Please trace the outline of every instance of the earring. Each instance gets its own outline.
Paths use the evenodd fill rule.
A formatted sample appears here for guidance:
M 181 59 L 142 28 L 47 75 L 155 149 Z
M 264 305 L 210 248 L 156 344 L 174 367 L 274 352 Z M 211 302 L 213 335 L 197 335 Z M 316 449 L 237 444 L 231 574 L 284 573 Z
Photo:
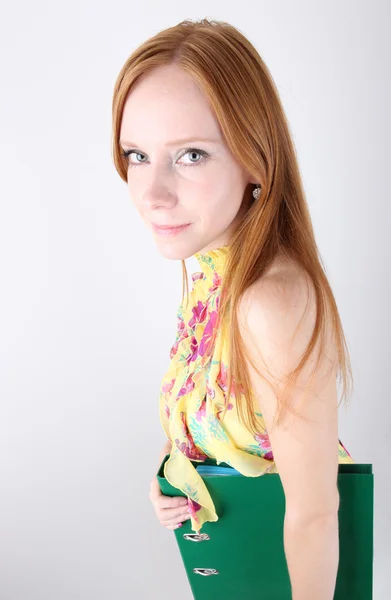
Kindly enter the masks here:
M 260 184 L 256 184 L 257 187 L 253 190 L 252 194 L 254 198 L 254 199 L 258 200 L 259 197 L 261 192 L 261 188 Z

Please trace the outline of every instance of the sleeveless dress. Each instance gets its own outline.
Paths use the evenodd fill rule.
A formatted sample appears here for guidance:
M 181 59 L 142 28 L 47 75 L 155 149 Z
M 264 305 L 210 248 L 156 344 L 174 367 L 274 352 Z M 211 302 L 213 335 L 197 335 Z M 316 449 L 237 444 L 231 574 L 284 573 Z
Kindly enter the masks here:
M 226 344 L 222 343 L 222 330 L 217 333 L 215 343 L 212 348 L 211 338 L 216 322 L 222 280 L 229 246 L 222 246 L 216 249 L 194 255 L 201 267 L 201 271 L 191 274 L 192 285 L 187 308 L 186 297 L 177 310 L 177 328 L 175 341 L 170 351 L 170 365 L 161 382 L 159 406 L 160 421 L 166 435 L 172 443 L 171 451 L 164 467 L 164 475 L 168 482 L 186 495 L 191 515 L 191 529 L 199 533 L 204 522 L 213 522 L 219 520 L 214 504 L 202 478 L 191 461 L 202 463 L 206 458 L 214 458 L 218 464 L 225 462 L 247 477 L 256 477 L 270 473 L 278 473 L 262 413 L 256 412 L 258 426 L 256 435 L 251 434 L 245 425 L 239 422 L 236 406 L 235 388 L 233 384 L 229 403 L 224 419 L 219 421 L 224 406 L 227 387 L 227 370 L 229 363 Z M 353 458 L 339 440 L 339 463 L 354 463 Z

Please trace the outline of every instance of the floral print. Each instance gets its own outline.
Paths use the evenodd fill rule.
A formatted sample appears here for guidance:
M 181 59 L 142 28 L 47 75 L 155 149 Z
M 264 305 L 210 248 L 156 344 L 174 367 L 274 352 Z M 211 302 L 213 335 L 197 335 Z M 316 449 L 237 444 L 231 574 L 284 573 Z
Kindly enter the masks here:
M 213 522 L 219 520 L 213 501 L 202 479 L 191 461 L 203 463 L 207 458 L 214 458 L 218 464 L 225 462 L 246 476 L 255 477 L 269 473 L 278 473 L 264 420 L 261 413 L 255 413 L 259 426 L 256 435 L 252 435 L 248 429 L 239 422 L 236 406 L 236 397 L 238 393 L 233 382 L 231 394 L 223 422 L 221 418 L 225 405 L 227 386 L 227 371 L 229 363 L 223 327 L 217 334 L 213 345 L 212 338 L 217 319 L 221 286 L 229 246 L 222 246 L 216 249 L 194 255 L 203 270 L 192 274 L 192 286 L 188 306 L 181 303 L 178 309 L 176 337 L 170 351 L 170 362 L 169 367 L 161 382 L 159 410 L 161 424 L 168 439 L 172 440 L 172 448 L 164 468 L 164 475 L 171 485 L 186 494 L 191 514 L 191 528 L 198 533 L 205 522 Z M 339 463 L 354 462 L 345 447 L 339 442 Z

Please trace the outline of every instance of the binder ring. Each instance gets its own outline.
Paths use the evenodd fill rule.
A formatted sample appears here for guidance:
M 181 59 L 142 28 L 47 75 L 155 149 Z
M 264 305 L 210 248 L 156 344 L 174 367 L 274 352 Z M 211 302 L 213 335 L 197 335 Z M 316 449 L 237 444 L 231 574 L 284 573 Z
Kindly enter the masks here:
M 208 534 L 204 533 L 199 534 L 197 533 L 184 533 L 183 536 L 185 540 L 187 540 L 195 542 L 205 541 L 210 540 L 210 536 Z
M 217 569 L 209 568 L 194 568 L 193 571 L 194 573 L 199 574 L 204 576 L 215 575 L 219 574 L 218 570 Z

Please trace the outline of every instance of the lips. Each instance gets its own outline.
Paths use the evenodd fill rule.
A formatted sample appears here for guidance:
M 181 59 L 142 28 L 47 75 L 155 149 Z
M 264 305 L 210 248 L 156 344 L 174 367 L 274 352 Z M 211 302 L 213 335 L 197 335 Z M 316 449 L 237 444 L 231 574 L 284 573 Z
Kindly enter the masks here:
M 187 224 L 176 226 L 167 226 L 169 225 L 159 226 L 153 223 L 153 229 L 155 233 L 162 235 L 167 235 L 165 236 L 178 234 L 181 232 L 187 229 L 191 224 Z
M 163 225 L 153 224 L 154 227 L 158 229 L 172 229 L 186 226 L 189 224 L 171 225 Z

